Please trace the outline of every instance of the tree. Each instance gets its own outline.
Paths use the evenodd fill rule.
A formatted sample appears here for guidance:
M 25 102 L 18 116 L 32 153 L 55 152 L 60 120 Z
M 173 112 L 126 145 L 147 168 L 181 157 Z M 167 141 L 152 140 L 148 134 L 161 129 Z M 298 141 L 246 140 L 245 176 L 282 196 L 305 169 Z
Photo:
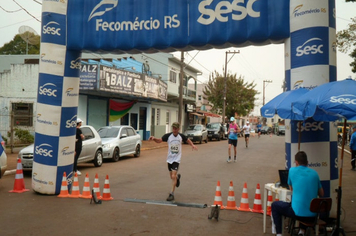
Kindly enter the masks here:
M 248 83 L 244 81 L 243 77 L 237 78 L 236 74 L 232 75 L 228 74 L 227 77 L 226 88 L 226 102 L 225 115 L 228 117 L 235 116 L 235 112 L 241 116 L 244 116 L 254 109 L 254 103 L 256 99 L 255 96 L 259 93 L 253 88 L 257 85 L 253 83 Z M 209 80 L 203 91 L 204 97 L 206 99 L 212 104 L 212 112 L 219 114 L 222 114 L 224 90 L 224 76 L 215 71 L 214 73 L 214 77 L 209 79 Z
M 339 47 L 339 51 L 345 53 L 351 50 L 350 56 L 355 60 L 349 64 L 352 68 L 352 72 L 356 73 L 356 17 L 355 17 L 351 19 L 352 21 L 353 22 L 348 25 L 348 29 L 343 30 L 338 32 L 337 35 L 337 46 Z
M 16 35 L 15 35 L 14 39 L 8 43 L 4 44 L 4 46 L 0 48 L 0 55 L 11 55 L 26 54 L 26 48 L 27 46 L 25 41 L 21 38 L 19 34 L 18 34 Z M 28 44 L 28 54 L 40 54 L 40 44 L 34 45 Z M 38 36 L 36 37 L 41 37 L 39 36 Z

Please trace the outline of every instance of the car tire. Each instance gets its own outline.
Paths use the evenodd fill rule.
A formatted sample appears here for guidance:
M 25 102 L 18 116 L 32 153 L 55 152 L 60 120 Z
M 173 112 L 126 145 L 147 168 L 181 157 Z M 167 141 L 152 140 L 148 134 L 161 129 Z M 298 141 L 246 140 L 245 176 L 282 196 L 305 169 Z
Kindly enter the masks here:
M 103 163 L 103 155 L 101 150 L 97 150 L 95 154 L 95 156 L 93 162 L 95 167 L 101 167 Z
M 112 158 L 112 161 L 116 162 L 119 161 L 120 157 L 120 152 L 118 147 L 117 146 L 114 150 Z
M 200 139 L 199 144 L 202 144 L 202 141 L 203 137 L 201 135 Z
M 139 157 L 140 155 L 140 145 L 137 145 L 135 151 L 134 157 Z
M 221 139 L 220 134 L 217 139 L 219 142 Z

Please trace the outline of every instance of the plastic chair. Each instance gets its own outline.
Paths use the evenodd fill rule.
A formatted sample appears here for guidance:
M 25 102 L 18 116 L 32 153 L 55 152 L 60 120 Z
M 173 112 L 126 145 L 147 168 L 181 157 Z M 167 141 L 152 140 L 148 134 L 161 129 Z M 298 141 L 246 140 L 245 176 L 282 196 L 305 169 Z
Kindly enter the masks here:
M 323 226 L 325 227 L 324 232 L 326 236 L 327 234 L 326 225 L 328 224 L 323 220 L 319 219 L 321 214 L 326 215 L 326 221 L 329 217 L 329 213 L 331 209 L 332 202 L 332 198 L 315 198 L 311 201 L 310 206 L 310 211 L 316 213 L 317 213 L 317 215 L 314 220 L 315 221 L 310 221 L 306 222 L 306 221 L 299 220 L 297 218 L 291 219 L 291 224 L 289 225 L 293 227 L 290 228 L 290 233 L 292 236 L 295 228 L 295 221 L 298 220 L 300 224 L 306 226 L 306 230 L 305 235 L 310 235 L 311 229 L 313 229 L 315 233 L 315 235 L 319 235 L 319 226 Z

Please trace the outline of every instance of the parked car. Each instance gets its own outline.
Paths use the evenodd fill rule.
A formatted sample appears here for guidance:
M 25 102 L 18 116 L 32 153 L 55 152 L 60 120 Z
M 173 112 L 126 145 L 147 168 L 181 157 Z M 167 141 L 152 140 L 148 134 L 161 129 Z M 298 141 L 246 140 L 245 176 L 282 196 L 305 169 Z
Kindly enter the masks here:
M 285 126 L 278 126 L 278 130 L 277 135 L 285 135 Z
M 185 135 L 193 142 L 199 142 L 201 145 L 202 141 L 205 141 L 206 144 L 208 141 L 208 134 L 207 130 L 205 126 L 200 124 L 195 124 L 193 125 L 189 125 L 184 134 Z
M 0 174 L 0 179 L 3 176 L 7 168 L 7 156 L 5 151 L 6 149 L 5 145 L 5 141 L 2 139 L 1 132 L 0 134 L 0 171 L 1 169 Z
M 216 123 L 211 123 L 207 124 L 206 129 L 207 127 L 208 137 L 210 142 L 213 139 L 217 139 L 219 142 L 222 138 L 223 139 L 226 137 L 225 132 L 224 126 L 220 123 L 218 122 L 214 122 Z
M 268 126 L 263 126 L 261 130 L 261 134 L 270 134 L 272 132 L 272 128 Z
M 84 125 L 80 128 L 85 138 L 82 145 L 82 151 L 79 157 L 78 162 L 79 163 L 93 162 L 96 167 L 102 166 L 103 160 L 103 151 L 101 139 L 98 133 L 95 128 L 91 126 Z M 32 170 L 33 162 L 34 144 L 31 144 L 20 151 L 17 158 L 21 159 L 23 170 Z M 73 159 L 74 161 L 74 154 Z
M 119 161 L 120 157 L 129 155 L 133 154 L 136 158 L 140 156 L 140 151 L 142 146 L 141 135 L 137 134 L 133 127 L 125 125 L 120 126 L 107 126 L 99 128 L 98 132 L 102 140 L 103 148 L 103 158 L 110 158 L 115 162 Z

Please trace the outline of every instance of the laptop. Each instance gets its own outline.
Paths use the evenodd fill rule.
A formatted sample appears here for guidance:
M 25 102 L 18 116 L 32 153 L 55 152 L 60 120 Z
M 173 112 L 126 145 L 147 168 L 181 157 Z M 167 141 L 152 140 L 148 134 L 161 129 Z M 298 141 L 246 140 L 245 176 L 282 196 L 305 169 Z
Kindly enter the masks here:
M 280 185 L 281 187 L 289 189 L 288 180 L 288 178 L 289 170 L 279 170 Z

